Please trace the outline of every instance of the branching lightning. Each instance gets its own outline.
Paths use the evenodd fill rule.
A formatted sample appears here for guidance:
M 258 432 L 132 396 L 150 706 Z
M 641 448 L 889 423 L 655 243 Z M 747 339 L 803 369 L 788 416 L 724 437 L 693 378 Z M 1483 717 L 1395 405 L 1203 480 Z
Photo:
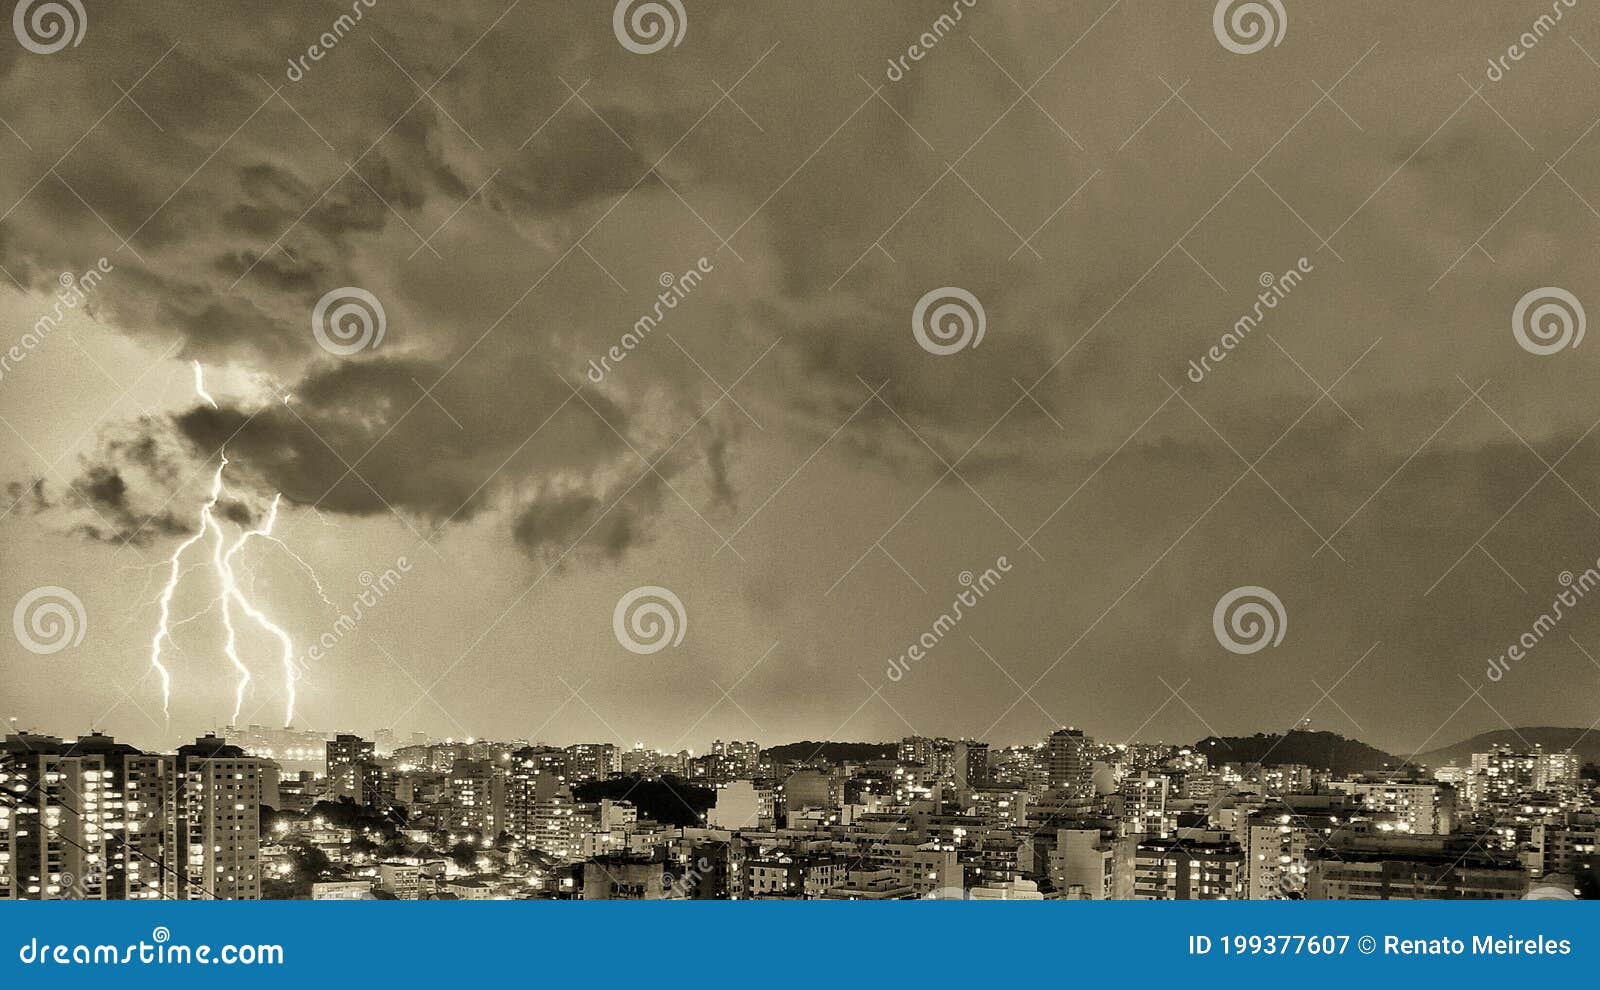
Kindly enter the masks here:
M 208 520 L 209 528 L 215 532 L 215 543 L 213 551 L 213 564 L 221 587 L 220 598 L 222 623 L 225 631 L 224 648 L 225 654 L 239 674 L 235 695 L 235 704 L 230 724 L 237 724 L 245 693 L 252 679 L 249 669 L 238 656 L 236 631 L 233 623 L 232 606 L 236 600 L 242 600 L 232 568 L 232 558 L 249 534 L 241 535 L 233 546 L 224 550 L 225 534 L 213 515 Z
M 163 642 L 170 639 L 171 619 L 171 602 L 181 576 L 181 558 L 186 551 L 203 537 L 212 524 L 212 514 L 222 491 L 222 473 L 228 462 L 224 452 L 215 474 L 209 499 L 202 507 L 197 531 L 175 549 L 170 559 L 169 577 L 159 600 L 160 620 L 151 645 L 151 664 L 159 673 L 162 686 L 164 715 L 170 716 L 171 674 L 161 660 Z
M 284 680 L 283 688 L 286 699 L 285 725 L 292 723 L 296 698 L 296 672 L 294 666 L 292 640 L 282 628 L 273 622 L 240 591 L 232 569 L 232 559 L 251 537 L 261 537 L 282 544 L 271 535 L 275 524 L 281 495 L 275 495 L 260 524 L 254 529 L 244 531 L 221 559 L 219 572 L 228 586 L 228 593 L 246 614 L 278 640 Z M 234 716 L 236 724 L 244 688 L 249 678 L 248 670 L 242 670 L 243 679 L 240 685 Z M 224 613 L 230 643 L 234 635 L 229 611 L 225 601 Z M 322 586 L 317 581 L 317 587 L 320 595 Z
M 237 608 L 278 641 L 286 702 L 285 725 L 292 724 L 297 698 L 293 643 L 288 633 L 274 621 L 242 590 L 235 568 L 235 559 L 252 537 L 273 542 L 309 575 L 321 600 L 331 605 L 314 570 L 279 538 L 273 535 L 282 494 L 275 495 L 256 527 L 242 530 L 230 545 L 216 509 L 223 490 L 223 473 L 229 462 L 224 447 L 207 502 L 202 505 L 197 530 L 174 550 L 169 560 L 169 576 L 159 599 L 159 622 L 151 644 L 151 666 L 157 670 L 161 680 L 164 712 L 170 717 L 172 674 L 162 661 L 163 643 L 173 643 L 172 631 L 219 606 L 224 633 L 224 652 L 237 674 L 233 722 L 237 724 L 253 674 L 240 656 L 233 609 Z M 218 597 L 198 613 L 174 622 L 172 618 L 172 600 L 186 571 L 181 564 L 184 554 L 209 533 L 215 537 L 210 561 L 220 588 Z M 194 362 L 196 395 L 216 409 L 217 405 L 205 388 L 200 362 Z

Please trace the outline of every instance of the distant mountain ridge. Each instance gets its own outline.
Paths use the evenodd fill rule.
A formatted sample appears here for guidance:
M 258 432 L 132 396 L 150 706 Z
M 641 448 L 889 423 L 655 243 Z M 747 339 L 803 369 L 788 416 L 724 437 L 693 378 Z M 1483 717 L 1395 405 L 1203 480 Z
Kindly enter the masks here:
M 1544 726 L 1496 730 L 1485 732 L 1449 746 L 1419 754 L 1415 760 L 1430 767 L 1436 767 L 1451 764 L 1468 765 L 1472 754 L 1486 752 L 1501 744 L 1520 751 L 1535 745 L 1541 746 L 1546 752 L 1564 752 L 1570 748 L 1586 763 L 1600 763 L 1600 730 Z
M 1195 743 L 1193 748 L 1215 763 L 1280 765 L 1297 764 L 1344 773 L 1402 768 L 1408 760 L 1330 731 L 1292 730 L 1286 734 L 1260 733 L 1250 736 L 1210 736 Z M 1472 753 L 1486 752 L 1501 744 L 1520 751 L 1536 745 L 1548 752 L 1563 752 L 1571 748 L 1584 762 L 1600 764 L 1600 730 L 1542 726 L 1488 731 L 1450 745 L 1418 754 L 1409 761 L 1432 768 L 1454 763 L 1468 764 Z M 769 747 L 762 750 L 776 762 L 862 762 L 897 758 L 897 743 L 833 742 L 802 741 Z
M 1207 737 L 1193 746 L 1213 763 L 1260 764 L 1271 766 L 1297 764 L 1340 772 L 1398 769 L 1406 761 L 1358 741 L 1345 738 L 1335 733 L 1323 731 L 1291 730 L 1287 735 L 1260 733 L 1246 737 Z

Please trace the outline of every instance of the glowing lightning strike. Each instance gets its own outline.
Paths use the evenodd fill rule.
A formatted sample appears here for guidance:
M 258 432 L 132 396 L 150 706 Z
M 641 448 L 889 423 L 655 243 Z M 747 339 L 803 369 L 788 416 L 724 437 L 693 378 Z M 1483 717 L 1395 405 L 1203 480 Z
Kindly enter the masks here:
M 171 602 L 181 576 L 181 558 L 188 549 L 200 540 L 213 525 L 213 511 L 220 497 L 222 486 L 222 473 L 228 462 L 224 452 L 215 475 L 209 499 L 202 507 L 199 526 L 194 534 L 177 547 L 171 556 L 169 576 L 160 598 L 160 620 L 151 644 L 151 665 L 159 672 L 162 684 L 164 714 L 170 717 L 171 678 L 169 670 L 161 661 L 163 641 L 170 640 Z
M 213 561 L 220 585 L 221 618 L 225 631 L 224 651 L 226 655 L 239 674 L 232 724 L 237 724 L 245 693 L 252 678 L 250 672 L 238 655 L 236 645 L 236 634 L 232 619 L 232 603 L 241 598 L 231 566 L 231 559 L 239 544 L 243 542 L 244 536 L 231 548 L 224 552 L 224 532 L 213 515 L 207 521 L 216 538 L 213 553 Z
M 160 620 L 151 644 L 151 663 L 161 676 L 164 710 L 170 719 L 171 675 L 161 660 L 163 643 L 173 643 L 172 630 L 198 618 L 220 603 L 221 620 L 225 631 L 224 652 L 238 673 L 233 721 L 236 725 L 253 675 L 240 657 L 232 610 L 236 606 L 279 642 L 287 703 L 285 725 L 292 724 L 296 701 L 296 673 L 291 636 L 257 607 L 240 587 L 234 567 L 235 557 L 253 536 L 276 544 L 313 579 L 319 598 L 331 605 L 314 570 L 280 539 L 272 535 L 282 495 L 276 495 L 256 528 L 242 529 L 232 544 L 227 543 L 225 531 L 215 511 L 223 490 L 223 473 L 229 461 L 223 448 L 208 501 L 201 508 L 198 530 L 173 551 L 167 581 L 159 598 Z M 204 611 L 174 623 L 171 614 L 171 603 L 184 572 L 181 565 L 182 555 L 210 532 L 216 538 L 211 561 L 221 589 L 219 597 Z M 193 364 L 196 396 L 217 409 L 216 400 L 205 390 L 203 368 L 197 360 Z
M 292 639 L 288 634 L 251 603 L 238 588 L 232 569 L 232 559 L 252 536 L 270 540 L 287 550 L 272 534 L 282 494 L 275 495 L 263 520 L 255 529 L 244 531 L 217 564 L 228 590 L 227 594 L 260 626 L 276 637 L 280 646 L 286 701 L 285 725 L 292 724 L 296 697 Z M 234 720 L 237 724 L 244 689 L 249 680 L 249 672 L 236 662 L 243 676 L 238 690 Z M 224 600 L 224 615 L 230 652 L 234 635 L 226 599 Z M 318 581 L 319 594 L 322 589 Z
M 195 389 L 198 396 L 205 401 L 214 409 L 218 408 L 216 401 L 206 390 L 204 386 L 202 366 L 198 360 L 192 362 L 194 371 Z

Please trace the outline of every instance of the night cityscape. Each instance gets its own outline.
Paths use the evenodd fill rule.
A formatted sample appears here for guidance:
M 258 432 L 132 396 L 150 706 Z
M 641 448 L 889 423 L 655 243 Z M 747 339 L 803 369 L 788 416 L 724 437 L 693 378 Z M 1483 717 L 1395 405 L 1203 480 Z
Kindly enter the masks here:
M 712 931 L 731 972 L 795 921 L 717 904 L 662 909 L 720 921 L 634 924 L 553 901 L 1059 902 L 970 928 L 970 945 L 1061 940 L 1064 973 L 1110 982 L 1088 964 L 1289 951 L 1329 955 L 1579 956 L 1573 909 L 1464 902 L 1600 900 L 1600 411 L 1585 307 L 1600 304 L 1600 0 L 893 0 L 542 2 L 538 0 L 6 0 L 0 25 L 0 619 L 0 929 L 0 985 L 16 966 L 109 965 L 203 947 L 313 970 L 465 967 L 448 952 L 355 952 L 408 927 L 505 954 L 537 951 L 609 964 L 614 932 L 650 961 L 649 939 Z M 887 983 L 900 937 L 821 921 L 837 971 Z M 953 939 L 938 961 L 1030 978 Z M 1225 908 L 1074 907 L 1099 902 L 1256 902 Z M 1347 901 L 1463 902 L 1418 906 L 1337 914 Z M 329 901 L 408 901 L 406 909 L 315 907 Z
M 1600 815 L 1600 765 L 1505 732 L 1522 745 L 1472 741 L 1429 756 L 1437 765 L 1398 760 L 1332 733 L 1300 729 L 1283 736 L 1204 740 L 1195 746 L 1099 742 L 1077 729 L 1058 729 L 1037 745 L 994 748 L 980 741 L 908 736 L 896 744 L 716 742 L 701 755 L 591 742 L 565 746 L 316 733 L 254 725 L 200 738 L 170 754 L 146 754 L 98 733 L 69 740 L 23 733 L 6 736 L 0 773 L 0 896 L 25 899 L 624 899 L 896 899 L 1105 900 L 1583 898 L 1600 897 L 1595 851 Z M 1579 729 L 1528 731 L 1581 743 Z

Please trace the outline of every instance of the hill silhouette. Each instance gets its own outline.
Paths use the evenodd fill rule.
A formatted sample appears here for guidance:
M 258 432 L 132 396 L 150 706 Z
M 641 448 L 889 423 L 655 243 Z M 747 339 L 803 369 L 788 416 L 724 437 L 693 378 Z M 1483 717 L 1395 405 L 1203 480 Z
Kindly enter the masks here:
M 1245 737 L 1208 737 L 1195 744 L 1194 748 L 1209 758 L 1214 765 L 1220 763 L 1279 765 L 1298 764 L 1341 772 L 1398 769 L 1406 761 L 1356 740 L 1348 739 L 1335 733 L 1323 731 L 1291 730 L 1287 735 L 1263 733 Z
M 1469 765 L 1471 753 L 1487 752 L 1498 745 L 1505 745 L 1521 752 L 1535 745 L 1540 746 L 1547 752 L 1564 752 L 1570 748 L 1586 763 L 1600 763 L 1600 730 L 1592 731 L 1579 728 L 1551 727 L 1544 726 L 1497 730 L 1481 733 L 1463 741 L 1418 755 L 1417 761 L 1433 768 L 1453 763 L 1460 765 Z

